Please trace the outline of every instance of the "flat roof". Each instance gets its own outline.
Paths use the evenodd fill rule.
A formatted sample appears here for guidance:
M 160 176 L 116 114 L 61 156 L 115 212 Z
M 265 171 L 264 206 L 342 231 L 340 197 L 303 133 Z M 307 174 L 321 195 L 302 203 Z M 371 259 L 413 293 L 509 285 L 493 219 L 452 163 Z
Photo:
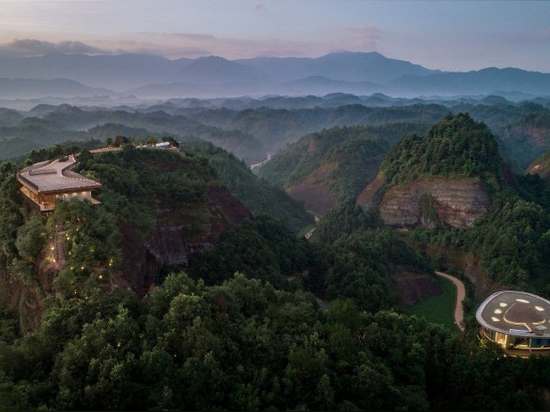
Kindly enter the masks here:
M 18 180 L 24 185 L 34 192 L 46 194 L 51 193 L 61 193 L 96 189 L 101 187 L 101 183 L 83 176 L 71 170 L 77 163 L 76 159 L 74 155 L 70 155 L 49 161 L 37 163 L 22 169 L 17 175 Z
M 530 293 L 517 291 L 501 291 L 495 293 L 490 296 L 481 304 L 476 313 L 476 318 L 481 325 L 492 330 L 509 335 L 526 337 L 545 338 L 550 337 L 550 302 L 543 298 Z

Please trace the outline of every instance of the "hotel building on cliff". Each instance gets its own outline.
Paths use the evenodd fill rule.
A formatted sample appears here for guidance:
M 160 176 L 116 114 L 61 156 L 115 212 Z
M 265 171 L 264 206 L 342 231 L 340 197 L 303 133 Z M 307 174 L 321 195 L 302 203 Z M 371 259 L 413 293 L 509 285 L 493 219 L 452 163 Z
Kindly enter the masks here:
M 73 154 L 52 160 L 36 163 L 21 170 L 17 174 L 17 179 L 22 185 L 20 190 L 24 198 L 31 208 L 46 214 L 52 213 L 58 200 L 67 200 L 74 199 L 87 200 L 94 204 L 99 204 L 100 202 L 92 197 L 92 191 L 102 187 L 101 183 L 88 177 L 85 177 L 73 171 L 78 162 Z

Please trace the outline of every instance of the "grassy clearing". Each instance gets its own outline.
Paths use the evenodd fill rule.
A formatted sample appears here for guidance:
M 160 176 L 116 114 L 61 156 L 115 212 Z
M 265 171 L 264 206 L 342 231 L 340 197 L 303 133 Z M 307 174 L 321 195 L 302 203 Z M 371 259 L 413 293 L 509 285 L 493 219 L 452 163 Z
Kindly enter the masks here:
M 415 315 L 421 317 L 425 317 L 428 322 L 441 324 L 454 331 L 458 332 L 458 328 L 454 323 L 454 314 L 456 298 L 456 286 L 449 280 L 437 277 L 437 281 L 443 286 L 443 294 L 428 298 L 408 308 L 408 314 Z

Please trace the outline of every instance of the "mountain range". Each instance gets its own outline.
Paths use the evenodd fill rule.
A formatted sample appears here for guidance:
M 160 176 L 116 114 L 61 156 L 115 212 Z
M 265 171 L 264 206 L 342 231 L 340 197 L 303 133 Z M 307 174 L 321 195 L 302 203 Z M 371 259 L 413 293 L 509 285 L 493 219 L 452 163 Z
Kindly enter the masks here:
M 92 55 L 52 53 L 44 56 L 24 57 L 0 56 L 0 104 L 10 99 L 53 98 L 100 98 L 117 102 L 184 97 L 219 97 L 285 95 L 322 95 L 339 92 L 367 95 L 378 93 L 408 97 L 426 95 L 450 96 L 495 94 L 516 92 L 536 96 L 550 96 L 550 74 L 511 68 L 490 68 L 467 72 L 446 72 L 425 68 L 407 61 L 391 59 L 378 53 L 338 52 L 315 58 L 260 58 L 229 60 L 217 56 L 172 60 L 158 56 L 134 54 L 108 55 Z

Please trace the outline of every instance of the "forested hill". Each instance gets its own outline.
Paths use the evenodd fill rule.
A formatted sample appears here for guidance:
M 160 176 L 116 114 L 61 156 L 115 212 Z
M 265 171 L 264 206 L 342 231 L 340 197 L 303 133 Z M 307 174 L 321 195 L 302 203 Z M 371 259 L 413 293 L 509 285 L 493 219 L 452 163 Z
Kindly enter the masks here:
M 381 126 L 336 127 L 306 136 L 277 154 L 259 170 L 260 176 L 270 182 L 283 188 L 294 197 L 305 202 L 306 208 L 322 214 L 345 199 L 356 197 L 364 187 L 374 179 L 381 163 L 390 147 L 404 135 L 412 133 L 423 133 L 429 126 L 422 123 L 389 123 Z
M 211 166 L 216 170 L 218 178 L 254 215 L 266 213 L 283 222 L 286 227 L 295 232 L 312 223 L 313 218 L 304 208 L 302 203 L 290 197 L 285 191 L 254 176 L 245 163 L 239 160 L 232 154 L 207 142 L 187 143 L 186 150 L 206 158 Z
M 544 99 L 515 103 L 502 97 L 492 96 L 482 100 L 460 99 L 445 101 L 434 101 L 415 99 L 393 99 L 380 94 L 364 97 L 345 94 L 332 94 L 321 98 L 309 96 L 298 98 L 273 97 L 262 99 L 175 99 L 150 106 L 135 108 L 124 106 L 113 108 L 91 107 L 77 107 L 66 104 L 56 106 L 41 104 L 25 112 L 0 108 L 0 159 L 23 157 L 31 150 L 71 141 L 104 140 L 117 135 L 124 135 L 138 141 L 150 136 L 165 137 L 170 136 L 181 142 L 208 141 L 227 150 L 250 165 L 266 159 L 268 153 L 273 154 L 306 135 L 339 126 L 380 126 L 390 123 L 422 123 L 428 125 L 438 122 L 448 113 L 468 112 L 474 120 L 486 123 L 501 143 L 501 152 L 508 162 L 522 172 L 536 159 L 550 148 L 549 104 Z M 412 131 L 423 135 L 424 130 Z
M 441 225 L 459 228 L 471 228 L 475 224 L 475 220 L 490 209 L 492 196 L 498 191 L 507 186 L 516 186 L 516 180 L 499 153 L 497 141 L 485 124 L 476 122 L 467 114 L 460 113 L 455 116 L 449 114 L 441 121 L 430 128 L 423 136 L 413 135 L 406 136 L 391 148 L 380 168 L 380 173 L 361 193 L 357 199 L 358 204 L 366 211 L 377 210 L 385 223 L 393 227 L 408 228 L 418 226 L 433 227 Z
M 498 193 L 491 209 L 469 232 L 444 228 L 398 232 L 384 226 L 375 214 L 365 214 L 349 199 L 326 216 L 316 241 L 301 239 L 267 214 L 253 215 L 221 185 L 220 170 L 230 170 L 228 180 L 238 187 L 239 179 L 252 176 L 228 154 L 210 146 L 177 152 L 152 149 L 136 149 L 130 144 L 118 152 L 93 156 L 85 150 L 80 154 L 80 173 L 101 179 L 100 206 L 80 201 L 61 202 L 49 219 L 25 211 L 18 196 L 17 166 L 7 161 L 0 168 L 0 410 L 469 410 L 491 408 L 498 410 L 545 410 L 545 392 L 550 385 L 550 357 L 520 359 L 504 356 L 500 347 L 480 343 L 471 311 L 489 287 L 533 288 L 548 297 L 550 218 L 530 180 L 524 181 L 522 198 L 516 193 Z M 404 275 L 433 282 L 433 269 L 444 265 L 473 279 L 478 295 L 468 294 L 465 335 L 407 314 L 396 285 Z M 41 161 L 75 149 L 59 146 L 31 153 L 28 162 Z M 351 129 L 348 136 L 361 142 L 362 131 Z M 489 379 L 496 373 L 506 379 Z
M 2 191 L 2 224 L 0 237 L 3 243 L 1 270 L 9 277 L 4 279 L 3 299 L 10 301 L 21 299 L 22 325 L 31 330 L 36 326 L 45 297 L 51 294 L 85 296 L 91 279 L 102 285 L 115 284 L 142 293 L 159 280 L 162 269 L 165 265 L 186 266 L 193 255 L 212 248 L 225 230 L 233 224 L 253 216 L 227 189 L 217 181 L 215 172 L 204 158 L 190 153 L 183 154 L 167 150 L 137 149 L 128 144 L 123 151 L 91 155 L 86 149 L 79 155 L 80 173 L 100 180 L 103 186 L 97 197 L 103 203 L 97 207 L 82 201 L 62 201 L 48 220 L 39 215 L 24 213 L 15 182 L 15 164 L 4 163 L 2 178 L 7 188 Z M 50 149 L 32 153 L 28 162 L 46 160 L 75 148 L 58 146 Z M 9 278 L 18 279 L 21 283 L 9 282 Z M 56 251 L 61 256 L 51 256 Z
M 96 197 L 103 203 L 97 208 L 82 202 L 62 202 L 47 222 L 39 216 L 23 214 L 15 179 L 16 165 L 6 161 L 2 167 L 2 177 L 5 181 L 2 198 L 0 237 L 3 243 L 4 260 L 0 261 L 0 270 L 26 282 L 38 281 L 43 292 L 68 293 L 89 276 L 143 293 L 160 279 L 165 267 L 187 267 L 192 259 L 217 245 L 220 237 L 231 225 L 267 212 L 282 221 L 294 231 L 312 223 L 312 219 L 298 202 L 292 199 L 284 192 L 258 180 L 243 163 L 220 148 L 204 143 L 180 151 L 148 148 L 138 149 L 128 143 L 119 152 L 108 152 L 94 155 L 76 145 L 60 146 L 31 152 L 27 160 L 29 164 L 80 151 L 79 158 L 80 174 L 98 179 L 104 185 Z M 30 305 L 22 305 L 22 324 L 32 330 L 40 315 L 32 307 L 41 307 L 44 297 L 33 293 L 24 299 Z M 12 290 L 14 285 L 6 287 L 1 300 L 17 299 L 23 289 Z M 54 259 L 44 250 L 54 246 L 68 253 L 63 259 Z M 252 213 L 239 200 L 251 206 Z
M 357 202 L 368 215 L 377 213 L 385 225 L 407 229 L 409 238 L 421 249 L 435 255 L 441 266 L 459 268 L 475 286 L 477 297 L 484 297 L 491 291 L 507 288 L 526 290 L 547 296 L 550 269 L 548 255 L 550 227 L 550 191 L 547 182 L 537 176 L 514 175 L 500 156 L 496 139 L 484 124 L 476 122 L 467 113 L 448 116 L 421 136 L 412 135 L 404 138 L 393 147 L 380 167 L 381 173 L 358 197 Z M 546 158 L 541 158 L 539 169 L 544 170 Z
M 430 176 L 437 176 L 449 178 L 466 178 L 475 176 L 496 177 L 502 177 L 503 160 L 499 153 L 497 141 L 489 129 L 484 124 L 475 122 L 468 114 L 460 113 L 455 116 L 450 114 L 441 121 L 430 128 L 423 136 L 411 135 L 405 137 L 392 147 L 380 168 L 390 183 L 395 184 Z

